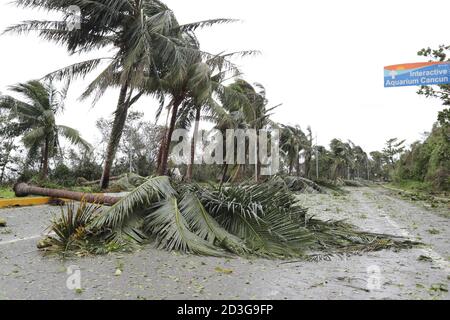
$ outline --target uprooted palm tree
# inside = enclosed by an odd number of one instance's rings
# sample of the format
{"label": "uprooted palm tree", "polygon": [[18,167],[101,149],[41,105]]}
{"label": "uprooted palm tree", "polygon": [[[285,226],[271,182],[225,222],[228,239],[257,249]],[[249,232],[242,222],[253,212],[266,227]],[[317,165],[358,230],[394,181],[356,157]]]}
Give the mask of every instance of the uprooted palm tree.
{"label": "uprooted palm tree", "polygon": [[[112,57],[92,59],[69,66],[51,74],[55,78],[84,76],[94,70],[104,61],[108,62],[107,66],[87,89],[83,97],[95,95],[95,101],[99,99],[108,87],[119,87],[120,91],[115,117],[108,146],[101,183],[102,189],[109,185],[109,176],[129,109],[146,91],[157,96],[163,101],[158,81],[161,75],[169,75],[173,81],[177,81],[187,68],[187,57],[198,54],[198,50],[185,46],[185,36],[201,27],[233,21],[228,19],[218,19],[203,21],[180,26],[173,13],[165,4],[157,0],[75,0],[68,3],[64,0],[17,0],[16,4],[24,7],[39,8],[63,13],[63,21],[27,21],[9,28],[5,31],[18,33],[37,31],[42,38],[65,45],[71,54],[113,47],[115,51]],[[69,6],[77,6],[82,12],[80,28],[71,29],[66,26],[72,17],[72,13],[68,11]]]}
{"label": "uprooted palm tree", "polygon": [[[270,258],[283,258],[308,257],[314,253],[324,256],[390,248],[410,247],[412,243],[395,237],[358,231],[352,226],[342,222],[326,222],[314,219],[307,215],[307,210],[300,206],[296,197],[287,187],[284,181],[274,178],[268,182],[259,184],[247,183],[222,187],[210,187],[194,184],[172,184],[167,176],[148,178],[144,183],[114,205],[100,213],[89,207],[87,216],[81,211],[68,222],[65,214],[53,224],[52,230],[57,234],[50,239],[50,244],[59,249],[95,252],[106,242],[109,247],[117,248],[130,243],[139,243],[147,239],[153,239],[160,249],[173,250],[202,255],[219,256],[227,256],[234,254],[243,256],[254,255]],[[75,224],[78,231],[67,232],[63,230],[74,230]]]}
{"label": "uprooted palm tree", "polygon": [[78,145],[86,149],[91,149],[90,144],[83,139],[78,131],[70,127],[56,124],[55,115],[59,112],[63,110],[65,97],[67,92],[67,87],[59,92],[51,83],[42,83],[38,81],[29,81],[29,82],[11,86],[10,90],[21,95],[24,100],[19,100],[9,96],[0,97],[0,108],[9,109],[12,120],[17,121],[17,126],[21,134],[25,146],[29,149],[28,154],[30,159],[35,156],[38,152],[41,152],[41,177],[46,178],[48,174],[49,158],[57,153],[61,136],[65,138],[73,144]]}

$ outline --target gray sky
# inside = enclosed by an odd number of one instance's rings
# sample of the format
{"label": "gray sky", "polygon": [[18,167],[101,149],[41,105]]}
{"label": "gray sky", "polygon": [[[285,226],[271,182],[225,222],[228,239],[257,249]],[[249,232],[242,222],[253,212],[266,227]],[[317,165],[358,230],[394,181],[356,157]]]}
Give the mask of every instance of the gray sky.
{"label": "gray sky", "polygon": [[[448,44],[448,15],[450,3],[444,0],[413,1],[407,0],[349,1],[318,0],[309,1],[277,0],[164,0],[174,11],[181,23],[221,17],[243,19],[241,23],[215,27],[201,31],[199,35],[203,50],[214,53],[250,49],[263,51],[261,56],[238,61],[248,81],[264,84],[272,105],[283,103],[274,116],[274,120],[291,124],[299,124],[304,130],[309,124],[318,135],[320,144],[327,145],[332,138],[350,139],[368,151],[381,149],[388,138],[398,137],[411,142],[420,138],[422,132],[430,130],[439,110],[443,109],[439,100],[427,99],[417,95],[415,87],[384,89],[383,84],[383,67],[392,64],[424,61],[416,52],[423,47],[436,47],[440,44]],[[50,72],[74,62],[84,60],[86,56],[68,57],[64,49],[40,40],[33,36],[15,36],[5,35],[0,37],[0,91],[6,94],[8,85],[41,77]],[[92,109],[90,101],[79,102],[77,98],[91,77],[73,84],[66,106],[66,112],[58,118],[59,122],[79,129],[85,138],[93,142],[99,137],[94,123],[97,118],[110,115],[114,111],[118,93],[112,90]],[[0,31],[9,25],[28,19],[45,18],[46,12],[21,10],[9,4],[10,0],[0,0]],[[144,99],[134,108],[145,112],[147,119],[153,119],[157,104],[150,99]]]}

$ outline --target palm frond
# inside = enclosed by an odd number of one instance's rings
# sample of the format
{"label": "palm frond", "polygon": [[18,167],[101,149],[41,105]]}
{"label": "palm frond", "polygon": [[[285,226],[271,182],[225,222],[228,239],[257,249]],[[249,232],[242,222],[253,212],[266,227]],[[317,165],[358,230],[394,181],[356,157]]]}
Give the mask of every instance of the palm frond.
{"label": "palm frond", "polygon": [[88,151],[92,150],[92,145],[81,137],[81,135],[78,130],[66,126],[60,125],[57,126],[59,132],[67,139],[72,143],[72,144],[81,146],[87,150]]}
{"label": "palm frond", "polygon": [[143,209],[147,209],[155,203],[173,196],[177,193],[172,187],[168,178],[169,177],[152,177],[145,182],[130,193],[130,194],[123,198],[113,206],[106,210],[104,214],[93,223],[93,227],[98,228],[109,228],[114,230],[118,230],[125,227],[127,221],[137,212],[141,213]]}
{"label": "palm frond", "polygon": [[198,198],[194,191],[186,191],[183,195],[180,201],[180,209],[184,217],[192,228],[192,229],[200,238],[205,239],[209,242],[217,245],[239,255],[249,254],[250,252],[242,239],[228,232],[222,227],[219,224],[206,210]]}
{"label": "palm frond", "polygon": [[223,24],[235,23],[240,21],[241,20],[233,19],[220,18],[218,19],[212,19],[195,22],[182,25],[178,28],[183,32],[191,32],[195,31],[200,28],[209,27],[214,25]]}
{"label": "palm frond", "polygon": [[176,197],[172,197],[162,202],[164,203],[155,211],[148,215],[144,220],[144,230],[149,233],[155,236],[159,247],[170,251],[174,250],[178,251],[196,253],[194,254],[213,256],[226,256],[226,253],[213,244],[203,239],[196,234],[190,231],[189,224],[183,216],[178,205]]}

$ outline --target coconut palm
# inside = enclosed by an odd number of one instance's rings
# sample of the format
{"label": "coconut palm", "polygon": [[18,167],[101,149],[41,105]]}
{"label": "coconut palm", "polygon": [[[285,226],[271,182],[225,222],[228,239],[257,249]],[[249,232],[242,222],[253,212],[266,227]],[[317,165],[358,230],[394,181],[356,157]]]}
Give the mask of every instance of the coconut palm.
{"label": "coconut palm", "polygon": [[350,179],[351,173],[351,169],[354,165],[354,157],[351,140],[349,143],[345,143],[338,139],[333,139],[330,144],[331,151],[334,159],[334,162],[332,170],[332,178],[337,179],[338,177]]}
{"label": "coconut palm", "polygon": [[[233,77],[240,73],[236,66],[228,60],[232,57],[242,57],[257,54],[257,51],[243,51],[211,56],[200,51],[199,44],[193,34],[188,34],[185,41],[187,47],[197,50],[197,54],[192,54],[186,57],[187,69],[182,73],[180,78],[174,79],[172,74],[158,78],[159,89],[170,97],[170,104],[167,106],[168,118],[166,125],[166,136],[162,144],[161,148],[158,171],[158,175],[166,175],[168,170],[168,160],[172,136],[178,120],[183,119],[187,119],[194,114],[196,119],[200,120],[202,107],[206,107],[213,113],[221,108],[214,99],[216,95],[219,95],[228,90],[222,83],[227,75],[231,74]],[[196,134],[198,131],[198,127],[196,127]],[[158,113],[161,114],[161,107]]]}
{"label": "coconut palm", "polygon": [[71,143],[87,149],[91,148],[90,144],[83,139],[78,131],[72,128],[65,126],[56,124],[55,116],[63,110],[65,97],[68,89],[66,88],[59,92],[51,83],[42,83],[38,81],[29,81],[29,82],[16,85],[10,87],[10,90],[21,95],[24,100],[19,100],[9,96],[5,96],[0,99],[0,108],[9,109],[13,118],[18,121],[17,127],[19,128],[25,146],[29,149],[28,153],[30,160],[37,152],[41,151],[41,176],[45,178],[48,174],[49,158],[57,153],[60,137],[64,137]]}
{"label": "coconut palm", "polygon": [[[191,128],[192,124],[194,125],[193,138],[191,142],[191,158],[187,168],[186,181],[191,181],[192,177],[194,160],[195,160],[196,142],[198,138],[199,126],[199,122],[203,119],[217,123],[233,122],[227,111],[220,103],[222,97],[227,94],[227,103],[233,102],[234,104],[247,101],[247,97],[237,92],[230,86],[223,85],[225,82],[230,80],[241,74],[235,65],[228,63],[226,67],[222,64],[227,58],[239,56],[241,57],[259,53],[256,51],[243,51],[231,53],[218,55],[205,61],[205,72],[210,73],[204,75],[204,85],[195,87],[191,94],[183,103],[181,107],[177,127],[187,129]],[[198,77],[200,73],[194,73],[190,76]],[[202,98],[198,98],[201,91]],[[202,111],[204,111],[204,115],[202,117]]]}
{"label": "coconut palm", "polygon": [[[268,102],[266,98],[266,93],[264,87],[260,84],[256,83],[254,86],[242,79],[238,79],[228,87],[226,92],[220,96],[222,105],[229,115],[225,117],[220,114],[221,119],[217,119],[217,127],[222,131],[229,129],[254,129],[256,132],[256,140],[255,157],[259,152],[259,138],[260,130],[271,127],[278,128],[278,126],[270,120],[271,112],[279,106],[272,107],[268,107]],[[259,181],[260,169],[261,165],[259,157],[255,161],[255,180]],[[235,165],[234,180],[237,180],[241,173],[243,165]],[[228,168],[228,164],[224,164],[224,177]]]}
{"label": "coconut palm", "polygon": [[282,125],[281,140],[281,149],[286,157],[289,169],[288,170],[289,175],[291,175],[294,168],[294,165],[298,175],[300,175],[300,153],[305,147],[306,136],[299,126],[294,126]]}

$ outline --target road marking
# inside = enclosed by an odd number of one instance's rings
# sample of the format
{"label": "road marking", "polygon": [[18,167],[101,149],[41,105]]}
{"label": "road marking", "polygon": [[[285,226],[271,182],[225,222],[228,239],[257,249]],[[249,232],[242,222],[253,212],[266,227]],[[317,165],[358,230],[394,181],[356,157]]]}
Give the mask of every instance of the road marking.
{"label": "road marking", "polygon": [[11,240],[0,242],[0,246],[10,244],[17,243],[17,242],[33,240],[43,237],[46,237],[55,235],[55,233],[53,232],[49,232],[51,233],[45,234],[37,235],[23,238]]}
{"label": "road marking", "polygon": [[33,240],[41,237],[43,235],[35,235],[37,236],[33,236],[24,238],[17,239],[6,241],[0,242],[0,246],[4,245],[11,244],[23,241]]}

